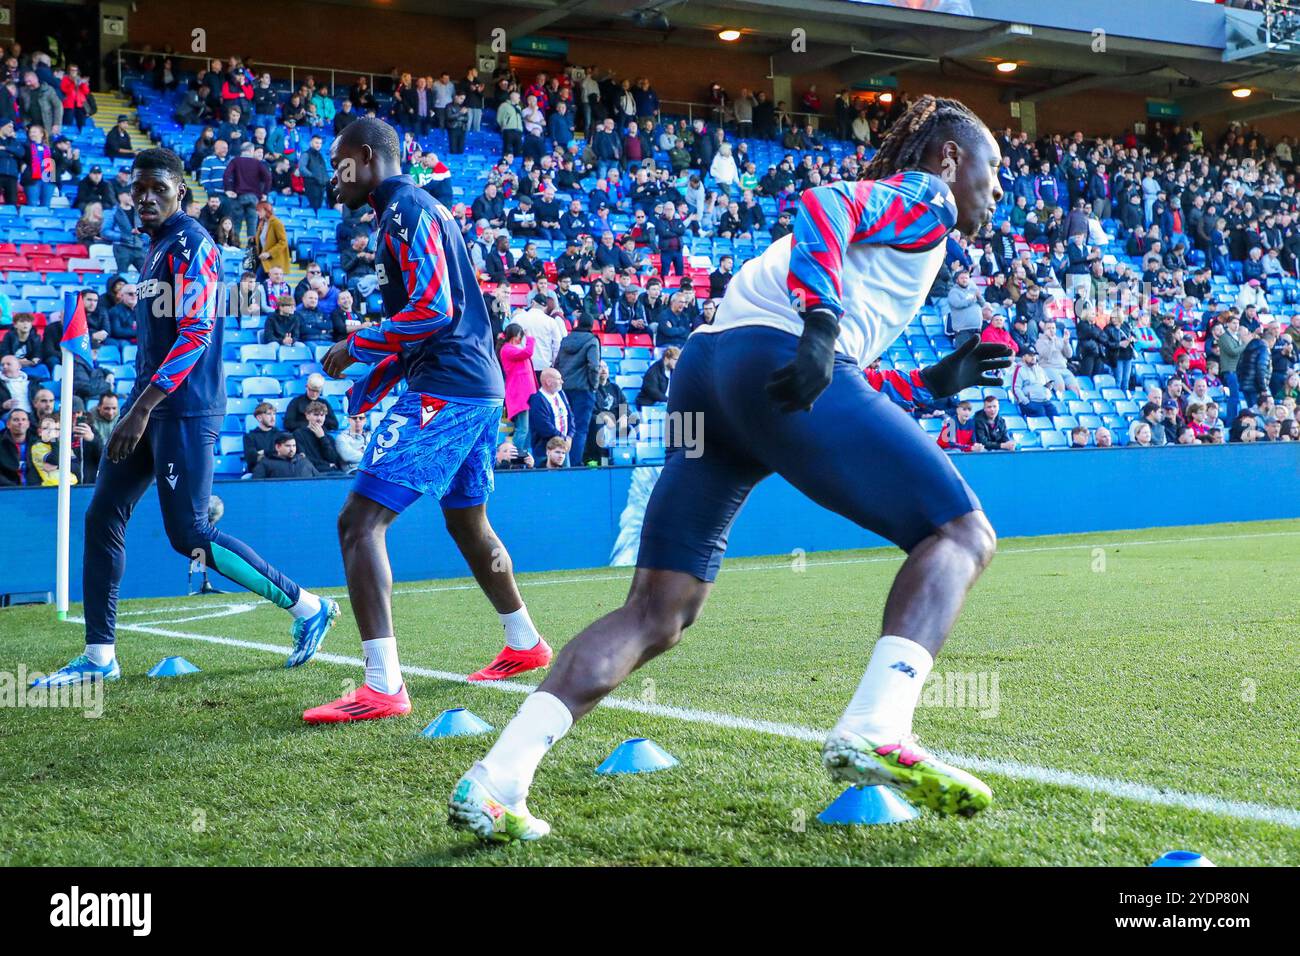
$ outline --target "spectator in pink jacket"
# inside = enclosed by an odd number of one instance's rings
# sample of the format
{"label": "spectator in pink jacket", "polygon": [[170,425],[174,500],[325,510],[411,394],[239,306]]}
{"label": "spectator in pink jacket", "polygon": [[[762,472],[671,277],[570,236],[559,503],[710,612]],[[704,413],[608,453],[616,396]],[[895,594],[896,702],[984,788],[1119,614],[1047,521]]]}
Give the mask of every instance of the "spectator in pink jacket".
{"label": "spectator in pink jacket", "polygon": [[514,426],[514,436],[525,436],[524,447],[529,433],[529,400],[532,394],[537,391],[536,379],[532,367],[532,358],[535,346],[535,339],[525,335],[524,329],[517,323],[511,323],[503,330],[503,342],[500,349],[500,358],[505,378],[505,402],[506,414]]}

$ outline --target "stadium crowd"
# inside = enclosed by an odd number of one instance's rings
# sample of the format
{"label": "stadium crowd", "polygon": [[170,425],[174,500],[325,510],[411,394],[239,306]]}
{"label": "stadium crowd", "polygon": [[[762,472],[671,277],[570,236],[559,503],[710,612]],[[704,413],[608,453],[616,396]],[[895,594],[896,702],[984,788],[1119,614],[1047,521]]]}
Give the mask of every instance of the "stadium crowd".
{"label": "stadium crowd", "polygon": [[[664,111],[651,81],[589,66],[519,78],[505,66],[491,77],[469,70],[329,88],[308,74],[295,89],[233,56],[190,74],[165,50],[129,62],[126,86],[149,138],[177,149],[207,196],[189,207],[220,247],[228,283],[225,322],[231,410],[221,442],[219,474],[260,478],[345,474],[355,469],[380,413],[339,420],[346,383],[325,380],[317,361],[328,345],[379,319],[372,209],[348,210],[331,202],[329,140],[358,115],[379,115],[399,128],[408,175],[446,205],[468,243],[498,340],[507,393],[497,467],[520,468],[662,461],[664,407],[679,352],[694,329],[710,322],[735,270],[792,231],[804,189],[857,176],[909,99],[906,93],[861,98],[841,89],[825,107],[814,86],[801,93],[797,115],[783,102],[713,84],[687,118]],[[1111,134],[998,132],[1004,198],[995,221],[973,240],[954,234],[927,305],[901,338],[864,373],[952,452],[1296,440],[1300,334],[1300,212],[1293,145],[1236,123],[1213,137],[1199,126],[1154,121]],[[75,209],[78,219],[66,246],[0,242],[0,485],[56,483],[59,429],[54,409],[62,309],[36,310],[29,287],[46,288],[56,271],[80,291],[91,331],[94,363],[75,363],[74,473],[88,483],[131,382],[137,276],[146,245],[128,188],[132,120],[125,113],[91,149],[93,94],[75,66],[15,47],[0,51],[0,204]],[[971,337],[1006,343],[1018,356],[1002,387],[974,390],[938,404],[889,372],[916,369]],[[91,268],[54,270],[89,256]],[[295,260],[305,275],[290,284]]]}

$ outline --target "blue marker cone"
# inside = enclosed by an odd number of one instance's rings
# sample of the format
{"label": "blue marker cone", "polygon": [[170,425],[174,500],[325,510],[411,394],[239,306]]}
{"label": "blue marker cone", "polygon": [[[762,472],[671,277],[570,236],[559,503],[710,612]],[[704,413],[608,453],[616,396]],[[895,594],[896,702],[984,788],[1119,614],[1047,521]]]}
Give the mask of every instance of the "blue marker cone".
{"label": "blue marker cone", "polygon": [[452,708],[444,711],[420,732],[421,736],[432,739],[459,736],[477,735],[491,732],[494,727],[464,708]]}
{"label": "blue marker cone", "polygon": [[1214,867],[1215,865],[1205,857],[1193,851],[1178,850],[1167,852],[1149,865],[1153,867]]}
{"label": "blue marker cone", "polygon": [[148,672],[148,676],[153,678],[182,676],[200,671],[200,668],[193,664],[183,657],[177,656],[165,657]]}
{"label": "blue marker cone", "polygon": [[644,773],[667,769],[677,765],[678,761],[653,742],[644,738],[633,738],[622,743],[597,767],[595,773],[603,775],[638,773]]}
{"label": "blue marker cone", "polygon": [[905,822],[916,818],[920,815],[919,810],[900,796],[891,788],[880,785],[864,787],[849,787],[816,818],[823,824],[842,825],[879,825]]}

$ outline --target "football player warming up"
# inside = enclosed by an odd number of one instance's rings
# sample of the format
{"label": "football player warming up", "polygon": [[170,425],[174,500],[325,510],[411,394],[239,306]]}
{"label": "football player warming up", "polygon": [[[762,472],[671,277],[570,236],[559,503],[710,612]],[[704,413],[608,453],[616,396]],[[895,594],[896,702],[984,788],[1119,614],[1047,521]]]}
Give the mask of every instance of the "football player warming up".
{"label": "football player warming up", "polygon": [[134,507],[155,480],[164,528],[170,545],[183,556],[196,560],[293,614],[293,648],[285,663],[290,668],[310,660],[340,612],[336,602],[314,595],[271,566],[244,543],[216,529],[209,520],[209,502],[215,465],[214,450],[226,407],[222,338],[220,258],[215,244],[201,225],[181,210],[186,191],[183,161],[171,150],[152,147],[134,158],[129,188],[149,243],[135,310],[138,349],[135,364],[135,384],[109,442],[85,516],[83,573],[86,643],[84,653],[38,683],[57,685],[96,679],[115,680],[122,674],[115,652],[115,625],[118,594],[126,563],[125,531]]}
{"label": "football player warming up", "polygon": [[304,712],[307,723],[331,723],[405,715],[412,709],[400,669],[391,610],[392,577],[386,549],[386,529],[411,504],[425,494],[439,500],[448,531],[504,625],[506,645],[496,659],[469,679],[493,680],[549,665],[553,653],[534,627],[515,584],[509,556],[487,520],[486,501],[493,488],[493,458],[504,393],[503,375],[493,347],[491,324],[465,243],[449,211],[401,172],[399,144],[394,129],[384,122],[364,117],[349,125],[332,143],[333,185],[340,201],[353,210],[368,202],[378,215],[376,269],[385,317],[378,327],[360,329],[331,348],[322,363],[327,374],[337,379],[358,360],[374,366],[349,392],[349,415],[374,407],[397,382],[405,378],[408,389],[388,411],[363,454],[353,488],[339,516],[339,534],[350,600],[361,636],[365,662],[365,683],[340,699]]}
{"label": "football player warming up", "polygon": [[[833,778],[856,785],[890,784],[912,801],[943,813],[974,814],[991,804],[987,785],[920,748],[911,737],[913,712],[930,669],[973,584],[995,553],[995,535],[973,493],[947,457],[908,415],[869,385],[862,371],[894,341],[921,306],[944,259],[946,235],[955,227],[971,235],[990,220],[1001,194],[996,175],[1000,151],[984,124],[958,101],[924,96],[892,128],[860,180],[806,190],[794,232],[745,265],[729,285],[715,322],[691,335],[673,375],[669,417],[695,415],[706,431],[700,455],[670,441],[667,460],[647,507],[637,566],[625,604],[588,627],[563,648],[552,671],[524,703],[486,756],[458,780],[449,803],[449,823],[494,841],[539,839],[550,826],[530,813],[525,802],[536,768],[553,744],[635,669],[675,645],[700,613],[721,564],[732,520],[755,484],[777,472],[815,502],[894,542],[907,553],[885,603],[882,629],[859,686],[823,748],[823,763]],[[981,384],[999,384],[997,372],[1010,364],[1009,349],[973,340],[935,364],[911,374],[911,384],[938,399]]]}

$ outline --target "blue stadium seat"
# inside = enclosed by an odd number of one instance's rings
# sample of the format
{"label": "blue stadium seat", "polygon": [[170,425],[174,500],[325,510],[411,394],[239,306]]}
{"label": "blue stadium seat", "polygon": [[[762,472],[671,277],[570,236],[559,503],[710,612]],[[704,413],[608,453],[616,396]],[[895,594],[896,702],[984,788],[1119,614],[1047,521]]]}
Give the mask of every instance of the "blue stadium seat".
{"label": "blue stadium seat", "polygon": [[624,445],[625,446],[616,446],[610,449],[610,460],[612,465],[633,465],[635,460],[634,451],[632,447]]}
{"label": "blue stadium seat", "polygon": [[1069,447],[1069,441],[1068,434],[1060,431],[1045,431],[1038,434],[1043,448],[1051,448],[1060,449]]}
{"label": "blue stadium seat", "polygon": [[1009,431],[1022,430],[1028,430],[1030,427],[1025,418],[1018,415],[1005,415],[1004,420]]}
{"label": "blue stadium seat", "polygon": [[228,454],[216,456],[215,476],[221,478],[240,477],[244,472],[244,464],[242,455]]}
{"label": "blue stadium seat", "polygon": [[261,376],[257,376],[241,380],[240,384],[241,388],[240,393],[244,398],[262,396],[280,396],[282,392],[281,384],[277,379]]}
{"label": "blue stadium seat", "polygon": [[224,433],[219,436],[219,443],[218,447],[220,455],[233,455],[242,454],[243,446],[243,434],[226,434]]}
{"label": "blue stadium seat", "polygon": [[278,361],[283,362],[294,362],[311,361],[315,359],[312,349],[307,344],[299,343],[290,346],[278,345]]}
{"label": "blue stadium seat", "polygon": [[637,442],[636,447],[636,459],[638,464],[663,464],[665,456],[665,450],[663,445],[658,443]]}
{"label": "blue stadium seat", "polygon": [[1059,415],[1052,419],[1054,428],[1067,430],[1071,429],[1079,423],[1073,415]]}
{"label": "blue stadium seat", "polygon": [[1028,428],[1035,432],[1047,430],[1052,430],[1054,426],[1051,419],[1045,416],[1032,416],[1027,419]]}
{"label": "blue stadium seat", "polygon": [[277,360],[279,346],[272,343],[264,345],[258,344],[245,344],[241,346],[240,351],[241,362],[272,362]]}

